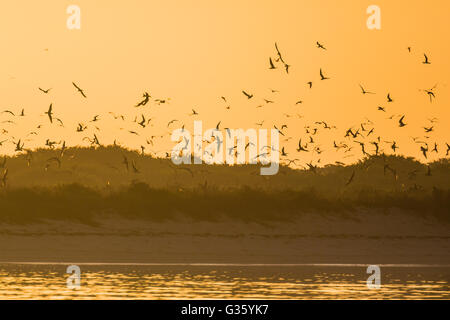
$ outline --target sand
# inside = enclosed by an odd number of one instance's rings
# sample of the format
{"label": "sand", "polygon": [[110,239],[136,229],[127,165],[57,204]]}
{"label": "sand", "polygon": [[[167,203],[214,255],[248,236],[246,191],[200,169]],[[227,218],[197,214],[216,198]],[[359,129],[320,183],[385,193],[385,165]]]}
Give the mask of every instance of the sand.
{"label": "sand", "polygon": [[200,222],[182,220],[163,222],[128,220],[111,216],[98,218],[98,225],[94,226],[65,221],[49,221],[24,225],[0,224],[0,262],[125,263],[351,263],[374,264],[404,263],[421,264],[450,264],[450,225],[432,218],[392,210],[387,212],[362,211],[344,216],[340,215],[309,213],[294,221],[286,222],[249,223],[228,221]]}

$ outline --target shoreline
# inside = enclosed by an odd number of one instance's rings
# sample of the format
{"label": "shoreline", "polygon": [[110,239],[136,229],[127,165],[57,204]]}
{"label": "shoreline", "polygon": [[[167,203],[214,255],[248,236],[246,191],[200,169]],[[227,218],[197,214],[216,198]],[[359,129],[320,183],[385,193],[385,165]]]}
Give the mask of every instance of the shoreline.
{"label": "shoreline", "polygon": [[15,225],[0,223],[0,263],[12,261],[61,263],[76,262],[80,263],[165,264],[352,264],[432,264],[445,265],[450,264],[450,225],[430,217],[412,216],[402,212],[386,213],[367,211],[351,217],[324,215],[310,213],[290,222],[278,222],[256,223],[225,220],[213,222],[197,222],[182,220],[155,222],[140,220],[127,220],[119,217],[99,218],[98,225],[86,225],[72,222],[52,220],[40,223]]}

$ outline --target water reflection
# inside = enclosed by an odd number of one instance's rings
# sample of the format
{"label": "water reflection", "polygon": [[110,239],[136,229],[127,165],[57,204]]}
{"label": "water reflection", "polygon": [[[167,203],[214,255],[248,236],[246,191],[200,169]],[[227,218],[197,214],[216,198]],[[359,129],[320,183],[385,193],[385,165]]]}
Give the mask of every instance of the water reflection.
{"label": "water reflection", "polygon": [[379,290],[368,289],[366,285],[366,267],[357,266],[221,266],[181,266],[173,265],[161,266],[139,265],[82,265],[81,288],[74,290],[66,289],[66,265],[44,265],[0,264],[0,299],[450,299],[450,267],[382,267],[382,286]]}

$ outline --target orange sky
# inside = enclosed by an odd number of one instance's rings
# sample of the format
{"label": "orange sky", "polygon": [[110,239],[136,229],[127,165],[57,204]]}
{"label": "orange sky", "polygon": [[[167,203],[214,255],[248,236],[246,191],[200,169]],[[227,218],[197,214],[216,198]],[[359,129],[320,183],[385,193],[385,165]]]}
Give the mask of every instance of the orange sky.
{"label": "orange sky", "polygon": [[[1,110],[11,110],[16,113],[25,108],[26,117],[20,118],[0,113],[0,121],[12,120],[18,124],[0,123],[8,132],[0,136],[0,141],[9,139],[0,149],[0,153],[14,151],[14,146],[9,141],[25,140],[25,148],[42,146],[46,139],[67,141],[69,145],[80,144],[89,145],[81,139],[97,131],[87,122],[95,115],[101,114],[99,139],[106,144],[116,139],[123,144],[137,149],[149,136],[165,134],[183,124],[191,130],[195,118],[188,116],[193,107],[200,114],[195,119],[204,121],[204,128],[214,127],[220,119],[224,128],[255,128],[255,123],[265,120],[265,128],[287,124],[286,135],[294,137],[289,143],[281,142],[293,158],[298,157],[295,150],[299,136],[308,141],[304,126],[323,120],[339,129],[328,131],[320,130],[315,140],[324,153],[303,155],[304,160],[342,161],[342,155],[332,148],[333,140],[342,141],[346,129],[357,126],[367,118],[374,122],[374,136],[365,140],[372,141],[380,135],[382,141],[397,141],[400,153],[420,157],[419,146],[410,138],[424,135],[424,126],[430,126],[428,118],[440,118],[428,140],[431,146],[438,142],[440,153],[430,158],[445,157],[445,142],[450,142],[449,126],[450,24],[450,1],[357,1],[353,0],[289,1],[262,0],[194,1],[85,0],[57,1],[50,0],[32,1],[15,0],[2,4],[0,19],[2,50],[0,54],[0,73]],[[371,3],[381,7],[382,30],[369,30],[366,26],[366,9]],[[274,41],[279,44],[284,58],[291,66],[289,76],[281,69],[269,70],[268,57],[275,57]],[[71,3],[81,7],[81,30],[68,30],[66,9]],[[155,98],[171,98],[170,104],[134,108],[145,90]],[[55,116],[63,120],[66,128],[50,125],[44,113],[51,102],[54,106]],[[147,148],[154,151],[171,150],[174,144],[168,136]],[[142,113],[154,119],[146,129],[140,128],[131,120]],[[399,129],[397,119],[389,122],[386,117],[405,114],[406,127]],[[436,99],[432,104],[422,89],[428,89],[436,85]],[[71,81],[78,83],[86,92],[88,98],[84,99],[74,90]],[[84,133],[75,133],[78,122],[88,123],[89,129]],[[127,116],[127,122],[121,122],[108,115],[109,111]],[[359,83],[378,94],[362,96]],[[39,123],[44,125],[37,136],[27,136]],[[320,67],[332,79],[319,82]],[[350,161],[361,156],[359,147],[355,146]],[[232,108],[227,111],[220,96],[226,96]],[[248,101],[240,90],[252,92],[255,97]],[[327,46],[326,52],[315,47],[316,40]],[[422,64],[424,52],[430,57],[431,65]],[[39,91],[38,87],[53,88],[47,96]],[[167,122],[173,119],[181,121],[168,130]],[[389,91],[395,101],[388,104],[385,97]],[[387,114],[377,111],[378,104],[387,108]],[[263,98],[274,100],[275,104],[265,105]],[[127,130],[139,131],[140,137],[129,134]],[[313,81],[313,89],[307,89],[307,81]],[[390,153],[389,144],[383,144],[383,149]],[[299,98],[305,103],[295,106]],[[280,90],[274,95],[269,88]]]}

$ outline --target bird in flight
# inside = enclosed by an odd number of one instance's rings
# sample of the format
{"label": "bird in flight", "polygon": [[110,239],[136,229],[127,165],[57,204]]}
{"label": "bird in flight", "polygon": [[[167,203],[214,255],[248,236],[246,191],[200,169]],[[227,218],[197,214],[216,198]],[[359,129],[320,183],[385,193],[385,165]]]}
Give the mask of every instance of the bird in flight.
{"label": "bird in flight", "polygon": [[172,123],[173,123],[177,121],[179,121],[175,119],[170,121],[169,121],[167,125],[168,128]]}
{"label": "bird in flight", "polygon": [[403,122],[403,121],[405,117],[405,115],[403,115],[399,120],[399,127],[403,127],[407,125]]}
{"label": "bird in flight", "polygon": [[430,103],[431,103],[433,98],[437,98],[436,97],[433,91],[436,88],[437,84],[432,88],[427,90],[428,89],[421,90],[424,92],[428,95],[430,99]]}
{"label": "bird in flight", "polygon": [[392,149],[395,154],[396,150],[397,149],[399,148],[396,143],[394,140],[391,146]]}
{"label": "bird in flight", "polygon": [[365,90],[363,86],[361,84],[359,85],[362,91],[362,94],[365,94],[363,95],[368,94],[376,94],[372,92],[370,92]]}
{"label": "bird in flight", "polygon": [[329,78],[324,76],[323,73],[322,69],[320,69],[320,74],[321,80],[326,80],[331,78]]}
{"label": "bird in flight", "polygon": [[269,62],[270,66],[269,69],[274,70],[272,69],[276,69],[276,68],[273,62],[271,57],[269,57]]}
{"label": "bird in flight", "polygon": [[38,89],[43,92],[43,93],[48,94],[49,92],[52,88],[50,88],[46,90],[43,89],[39,87]]}
{"label": "bird in flight", "polygon": [[390,93],[388,93],[387,98],[387,102],[389,103],[393,102],[393,100],[390,95]]}
{"label": "bird in flight", "polygon": [[317,41],[316,44],[317,44],[317,48],[325,50],[327,50],[322,44]]}
{"label": "bird in flight", "polygon": [[311,90],[313,83],[311,81],[306,83],[308,84],[308,85]]}
{"label": "bird in flight", "polygon": [[299,141],[297,151],[298,152],[305,151],[303,152],[308,152],[310,151],[306,149],[306,145],[305,147],[302,146],[301,139],[299,139]]}
{"label": "bird in flight", "polygon": [[8,113],[12,115],[12,116],[16,116],[15,115],[13,112],[9,110],[6,110],[1,113]]}
{"label": "bird in flight", "polygon": [[143,97],[144,99],[137,104],[136,107],[143,106],[145,106],[149,101],[149,100],[151,97],[148,92],[144,92]]}
{"label": "bird in flight", "polygon": [[249,99],[253,98],[253,94],[250,94],[243,90],[242,89],[242,93]]}
{"label": "bird in flight", "polygon": [[276,61],[280,61],[284,64],[286,64],[282,57],[282,56],[278,48],[278,46],[276,42],[275,43],[275,47],[277,52],[278,58]]}
{"label": "bird in flight", "polygon": [[72,82],[73,85],[81,95],[85,98],[87,98],[84,92],[76,83]]}
{"label": "bird in flight", "polygon": [[53,114],[52,110],[53,108],[51,103],[47,112],[44,113],[47,114],[51,124],[52,122],[53,124]]}
{"label": "bird in flight", "polygon": [[430,62],[428,57],[425,53],[424,55],[424,59],[426,59],[421,63],[426,64],[431,64],[431,62]]}

